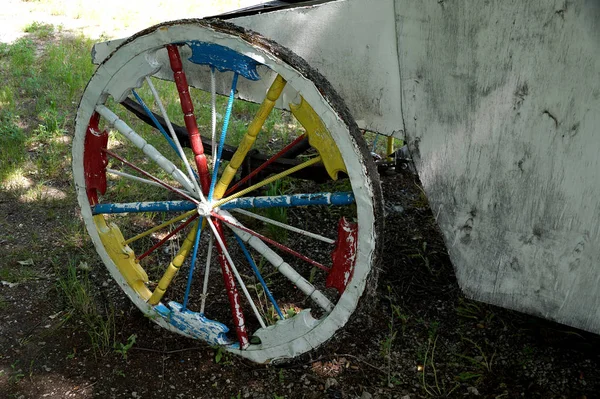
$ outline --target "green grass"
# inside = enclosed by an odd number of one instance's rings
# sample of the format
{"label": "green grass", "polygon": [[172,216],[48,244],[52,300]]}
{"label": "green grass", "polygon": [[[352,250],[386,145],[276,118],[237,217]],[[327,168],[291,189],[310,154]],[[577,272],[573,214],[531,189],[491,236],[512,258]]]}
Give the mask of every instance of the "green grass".
{"label": "green grass", "polygon": [[[82,91],[93,72],[94,68],[90,60],[89,53],[92,43],[83,37],[61,37],[38,50],[34,41],[27,37],[17,40],[13,45],[7,45],[0,47],[0,78],[4,81],[0,93],[0,181],[4,186],[11,187],[15,186],[15,181],[34,176],[36,181],[69,181],[70,157],[70,139],[76,104]],[[25,28],[40,38],[45,38],[55,29],[50,25],[34,23]]]}
{"label": "green grass", "polygon": [[[114,309],[100,306],[93,294],[94,292],[87,268],[81,268],[77,267],[75,261],[71,260],[65,272],[64,270],[57,283],[57,288],[63,299],[64,299],[66,312],[65,321],[73,321],[72,325],[80,326],[88,336],[90,345],[96,355],[103,356],[112,351],[116,347],[116,330]],[[125,350],[130,348],[125,346]],[[59,266],[56,267],[60,270]]]}
{"label": "green grass", "polygon": [[53,35],[54,31],[54,25],[48,24],[41,22],[34,21],[23,29],[24,32],[33,34],[36,37],[40,39],[47,39]]}

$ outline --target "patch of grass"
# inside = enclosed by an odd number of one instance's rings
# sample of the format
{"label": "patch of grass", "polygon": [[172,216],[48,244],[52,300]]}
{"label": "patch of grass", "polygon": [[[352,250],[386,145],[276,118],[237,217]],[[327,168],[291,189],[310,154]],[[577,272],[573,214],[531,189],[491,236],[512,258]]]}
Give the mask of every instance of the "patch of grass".
{"label": "patch of grass", "polygon": [[4,266],[0,268],[0,280],[9,282],[10,283],[21,283],[29,281],[35,279],[39,277],[38,273],[33,269],[29,267],[25,266],[20,266],[16,268],[8,266]]}
{"label": "patch of grass", "polygon": [[33,34],[35,36],[40,39],[46,39],[50,37],[54,32],[54,25],[48,24],[41,22],[34,21],[23,29],[24,32]]}
{"label": "patch of grass", "polygon": [[71,320],[82,327],[89,337],[91,347],[96,355],[104,356],[112,350],[115,344],[115,340],[116,332],[114,310],[113,308],[108,309],[99,305],[93,295],[92,285],[89,279],[89,271],[85,268],[80,269],[71,261],[66,270],[59,279],[57,284],[58,288],[64,299],[66,304],[66,312],[65,321]]}

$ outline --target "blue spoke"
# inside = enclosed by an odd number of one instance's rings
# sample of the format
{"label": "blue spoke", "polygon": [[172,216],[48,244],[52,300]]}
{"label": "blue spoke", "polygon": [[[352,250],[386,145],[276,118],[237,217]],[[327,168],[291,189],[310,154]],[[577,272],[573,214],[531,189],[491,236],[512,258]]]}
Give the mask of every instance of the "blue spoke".
{"label": "blue spoke", "polygon": [[269,300],[271,302],[280,318],[280,320],[284,320],[284,316],[271,293],[262,277],[260,272],[253,259],[243,242],[238,235],[234,233],[234,235],[245,256],[247,259],[255,275],[259,281]]}
{"label": "blue spoke", "polygon": [[211,201],[213,196],[215,186],[217,181],[217,177],[218,171],[223,149],[228,127],[230,117],[234,100],[238,77],[238,73],[236,71],[233,78],[231,90],[228,103],[224,120],[221,134],[218,148],[216,161],[214,165],[213,174],[212,178],[209,192],[208,197],[208,201]]}
{"label": "blue spoke", "polygon": [[135,90],[132,90],[132,92],[137,101],[142,107],[146,113],[154,123],[156,127],[162,134],[168,142],[178,156],[180,157],[180,155],[175,144],[172,139],[167,133],[151,111],[144,102],[141,97],[137,94]]}
{"label": "blue spoke", "polygon": [[272,196],[252,197],[243,197],[229,201],[220,206],[221,209],[234,209],[239,208],[243,209],[258,208],[289,207],[321,205],[329,205],[342,206],[349,205],[354,203],[354,196],[352,192],[336,192],[334,193],[325,193],[303,194]]}
{"label": "blue spoke", "polygon": [[122,203],[109,203],[99,204],[92,206],[92,215],[101,214],[135,213],[146,212],[170,212],[187,211],[196,209],[196,205],[189,201],[158,201],[154,202],[144,202]]}
{"label": "blue spoke", "polygon": [[182,311],[185,311],[188,302],[190,289],[191,289],[191,285],[197,257],[197,252],[201,235],[203,217],[201,217],[198,222],[198,224],[195,238],[192,257],[190,262],[190,266],[184,299],[182,306]]}
{"label": "blue spoke", "polygon": [[[168,142],[175,152],[180,159],[183,158],[178,150],[176,145],[173,140],[169,135],[164,129],[163,127],[156,118],[151,110],[147,106],[142,99],[136,92],[135,90],[132,90],[133,95],[149,117],[150,117],[156,127],[162,134]],[[198,176],[196,171],[192,170],[192,172],[197,180]]]}

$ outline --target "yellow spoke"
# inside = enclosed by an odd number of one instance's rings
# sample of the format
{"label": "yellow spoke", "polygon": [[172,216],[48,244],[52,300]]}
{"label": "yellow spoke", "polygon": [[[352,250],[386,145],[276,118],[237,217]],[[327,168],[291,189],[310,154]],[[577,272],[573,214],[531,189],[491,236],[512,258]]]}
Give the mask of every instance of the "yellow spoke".
{"label": "yellow spoke", "polygon": [[219,199],[223,196],[246,156],[252,147],[258,134],[262,128],[264,123],[274,107],[277,100],[286,84],[286,81],[278,74],[274,81],[270,87],[265,98],[253,120],[250,124],[247,131],[237,149],[223,173],[215,188],[213,196],[215,199]]}
{"label": "yellow spoke", "polygon": [[318,156],[309,160],[280,173],[272,176],[258,183],[218,201],[212,204],[212,207],[215,208],[220,206],[225,203],[238,198],[254,190],[269,184],[277,180],[294,173],[302,169],[315,164],[321,161],[321,156]]}
{"label": "yellow spoke", "polygon": [[163,228],[193,215],[198,211],[196,210],[192,210],[172,219],[152,228],[147,231],[137,235],[125,241],[124,244],[127,245],[142,238],[151,234]]}
{"label": "yellow spoke", "polygon": [[189,233],[180,248],[178,252],[169,265],[166,270],[148,301],[149,304],[153,306],[157,304],[161,299],[166,291],[166,290],[189,254],[193,246],[196,233],[199,223],[196,223],[194,228]]}

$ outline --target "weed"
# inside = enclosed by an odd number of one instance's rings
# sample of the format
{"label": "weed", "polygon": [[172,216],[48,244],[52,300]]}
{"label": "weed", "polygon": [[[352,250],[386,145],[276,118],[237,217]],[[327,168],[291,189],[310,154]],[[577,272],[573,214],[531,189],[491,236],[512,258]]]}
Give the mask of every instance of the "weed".
{"label": "weed", "polygon": [[220,346],[216,348],[215,357],[214,356],[215,363],[223,365],[228,365],[232,364],[230,353],[223,347]]}
{"label": "weed", "polygon": [[115,369],[117,368],[113,369],[113,374],[114,374],[121,377],[126,377],[126,375],[123,370],[119,369]]}
{"label": "weed", "polygon": [[465,337],[460,338],[465,342],[471,344],[476,354],[475,356],[472,356],[460,354],[458,356],[468,361],[478,369],[478,371],[486,373],[491,373],[494,359],[496,353],[495,349],[491,355],[487,354],[479,344],[473,340]]}
{"label": "weed", "polygon": [[127,342],[126,344],[120,343],[115,342],[114,347],[114,351],[121,354],[122,355],[124,360],[127,360],[127,354],[129,349],[135,344],[137,336],[136,334],[133,334],[128,337]]}
{"label": "weed", "polygon": [[9,377],[9,383],[16,384],[25,376],[22,369],[18,367],[19,360],[16,360],[15,362],[10,365],[12,371],[10,376]]}
{"label": "weed", "polygon": [[100,313],[98,304],[92,294],[92,287],[89,279],[87,270],[82,270],[81,275],[78,276],[77,267],[71,262],[68,267],[66,273],[60,277],[57,284],[60,292],[63,296],[67,304],[67,312],[65,317],[65,321],[73,319],[79,322],[85,330],[90,340],[90,343],[95,355],[107,355],[114,345],[116,331],[115,331],[114,308],[104,309],[105,316]]}
{"label": "weed", "polygon": [[[455,389],[456,389],[461,385],[457,382],[452,388],[448,389],[444,380],[440,381],[438,377],[435,362],[435,352],[437,344],[438,336],[432,338],[431,335],[428,339],[428,343],[421,372],[421,381],[423,389],[429,396],[436,397],[449,397]],[[427,370],[429,366],[433,375],[433,383],[429,383],[427,380]]]}

